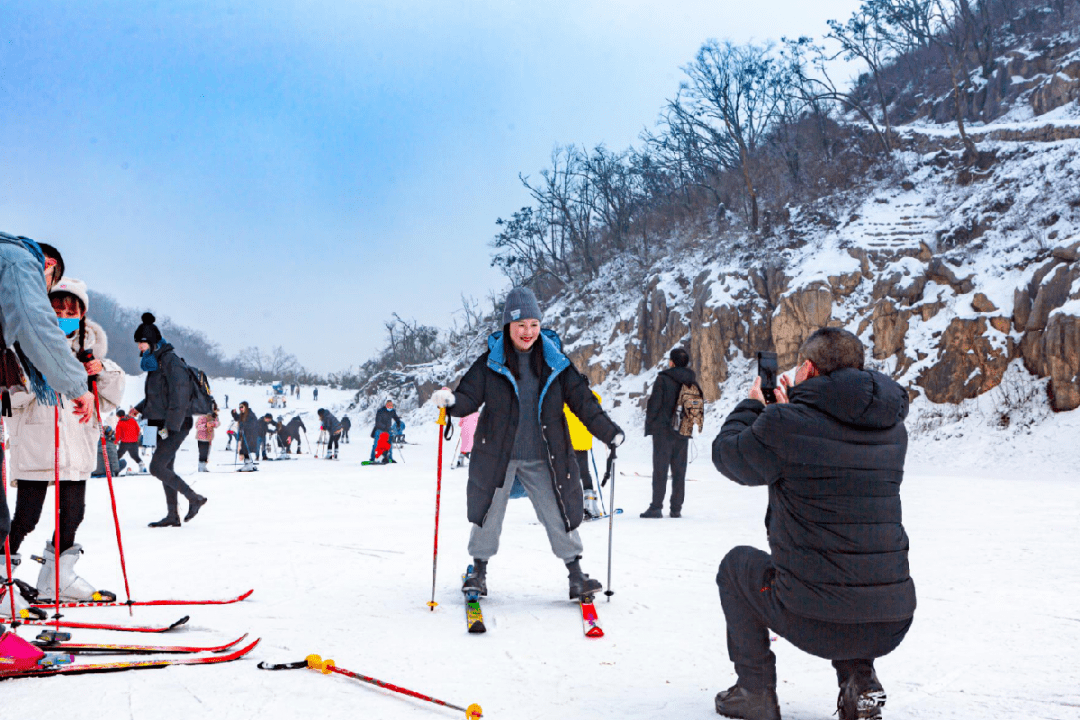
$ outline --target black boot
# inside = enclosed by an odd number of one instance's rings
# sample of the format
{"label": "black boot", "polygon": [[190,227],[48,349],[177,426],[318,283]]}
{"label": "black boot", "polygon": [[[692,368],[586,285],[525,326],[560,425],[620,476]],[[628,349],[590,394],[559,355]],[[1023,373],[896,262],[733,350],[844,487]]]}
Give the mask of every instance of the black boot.
{"label": "black boot", "polygon": [[568,570],[569,586],[569,598],[572,600],[582,598],[590,598],[602,590],[602,584],[597,580],[591,578],[580,569],[580,556],[565,564]]}
{"label": "black boot", "polygon": [[473,564],[463,583],[462,590],[465,594],[477,593],[481,596],[487,596],[486,577],[486,571],[487,561],[474,559]]}
{"label": "black boot", "polygon": [[736,684],[727,690],[718,693],[715,699],[716,712],[726,717],[744,720],[780,720],[781,717],[775,688],[768,688],[761,692],[751,692]]}
{"label": "black boot", "polygon": [[159,521],[149,523],[148,527],[181,527],[181,522],[179,516],[174,511]]}
{"label": "black boot", "polygon": [[862,677],[858,674],[853,674],[841,685],[837,709],[840,720],[875,720],[881,718],[881,708],[885,705],[886,695],[884,690],[872,669],[869,677]]}
{"label": "black boot", "polygon": [[197,495],[193,500],[189,500],[189,509],[184,519],[185,522],[191,521],[198,513],[202,506],[207,503],[208,499],[203,496]]}

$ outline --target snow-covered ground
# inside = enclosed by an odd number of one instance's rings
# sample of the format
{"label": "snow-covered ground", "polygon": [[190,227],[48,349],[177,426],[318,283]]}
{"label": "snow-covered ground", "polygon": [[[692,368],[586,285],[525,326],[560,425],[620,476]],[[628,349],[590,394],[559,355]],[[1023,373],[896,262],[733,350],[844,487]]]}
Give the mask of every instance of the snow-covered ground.
{"label": "snow-covered ground", "polygon": [[[342,678],[301,670],[273,673],[256,669],[257,661],[296,661],[313,652],[335,660],[339,666],[463,706],[478,701],[488,718],[714,718],[713,696],[734,682],[713,575],[726,550],[741,543],[764,547],[765,490],[740,487],[722,478],[709,464],[709,443],[718,425],[696,441],[683,519],[643,520],[636,517],[649,503],[649,443],[635,431],[619,454],[615,504],[626,510],[614,523],[613,599],[597,603],[606,638],[585,639],[576,606],[567,600],[565,570],[553,556],[526,499],[513,502],[508,512],[501,551],[490,563],[485,635],[467,635],[458,586],[466,563],[465,470],[444,471],[436,611],[429,611],[437,447],[432,410],[414,413],[397,466],[361,467],[369,452],[368,427],[357,427],[338,463],[311,457],[262,464],[258,473],[236,474],[220,435],[211,458],[213,474],[197,474],[194,438],[180,452],[176,467],[210,501],[194,522],[176,530],[145,527],[165,513],[161,486],[150,476],[125,476],[116,481],[130,581],[135,599],[226,596],[254,587],[251,599],[228,607],[155,608],[71,610],[68,617],[142,623],[169,622],[190,613],[189,625],[161,637],[80,631],[77,640],[221,642],[248,632],[263,641],[247,659],[225,665],[3,682],[0,686],[3,716],[69,720],[73,716],[151,718],[460,718],[460,713]],[[919,606],[912,631],[898,650],[877,664],[889,697],[885,718],[1080,718],[1080,480],[1064,452],[1046,455],[1015,475],[924,464],[915,452],[902,490]],[[783,717],[828,719],[836,706],[835,676],[829,664],[776,641]],[[87,550],[77,569],[92,582],[123,593],[105,481],[89,486],[87,517],[77,538]],[[605,577],[608,525],[603,522],[583,526],[586,571]],[[230,407],[245,398],[264,413],[265,390],[230,387]],[[39,550],[52,526],[45,519],[24,545],[25,554]],[[321,390],[326,406],[345,403],[348,392]],[[950,438],[956,456],[975,440]],[[314,412],[307,387],[297,409]],[[20,576],[33,581],[33,569],[24,564]],[[445,449],[447,467],[456,437]]]}

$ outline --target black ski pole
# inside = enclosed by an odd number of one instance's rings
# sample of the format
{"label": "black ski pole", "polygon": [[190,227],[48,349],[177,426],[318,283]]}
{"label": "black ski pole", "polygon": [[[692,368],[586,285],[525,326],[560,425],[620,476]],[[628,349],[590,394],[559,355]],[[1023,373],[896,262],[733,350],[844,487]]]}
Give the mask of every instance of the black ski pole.
{"label": "black ski pole", "polygon": [[610,496],[612,500],[612,507],[609,514],[608,562],[607,571],[607,589],[604,593],[607,597],[608,603],[615,592],[611,589],[612,565],[612,554],[613,526],[615,514],[615,469],[616,449],[613,445],[609,445],[609,453],[605,475],[601,483],[601,486],[605,485],[610,478],[612,485]]}

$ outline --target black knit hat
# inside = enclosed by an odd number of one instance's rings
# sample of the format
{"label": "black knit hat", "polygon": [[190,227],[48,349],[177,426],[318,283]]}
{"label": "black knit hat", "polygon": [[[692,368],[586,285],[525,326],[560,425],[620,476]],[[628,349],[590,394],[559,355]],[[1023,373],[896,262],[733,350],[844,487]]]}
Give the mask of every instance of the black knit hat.
{"label": "black knit hat", "polygon": [[141,315],[142,323],[136,330],[134,334],[134,340],[137,342],[145,342],[152,346],[156,346],[158,342],[163,338],[155,323],[156,319],[153,314],[148,312]]}

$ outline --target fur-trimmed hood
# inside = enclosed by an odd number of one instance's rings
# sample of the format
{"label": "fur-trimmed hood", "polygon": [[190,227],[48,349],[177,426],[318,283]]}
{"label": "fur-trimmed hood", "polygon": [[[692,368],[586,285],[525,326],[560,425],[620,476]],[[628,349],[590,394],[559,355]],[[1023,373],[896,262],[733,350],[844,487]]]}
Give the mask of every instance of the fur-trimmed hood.
{"label": "fur-trimmed hood", "polygon": [[[93,320],[85,318],[85,349],[90,350],[93,354],[95,359],[102,360],[107,357],[108,349],[108,340],[107,335],[103,328]],[[69,344],[73,351],[77,353],[80,349],[80,340],[78,331],[68,338]]]}

